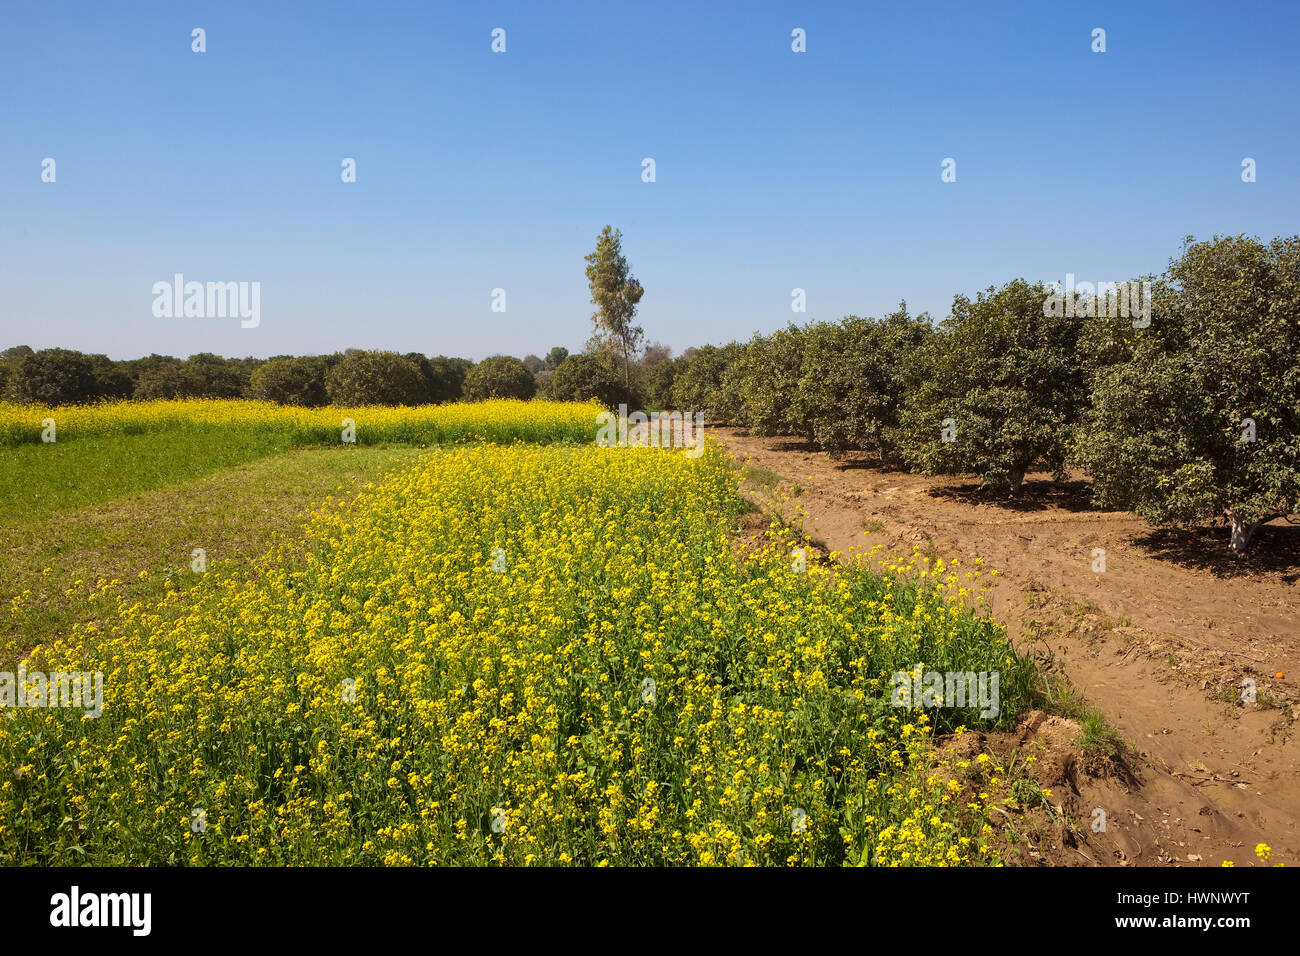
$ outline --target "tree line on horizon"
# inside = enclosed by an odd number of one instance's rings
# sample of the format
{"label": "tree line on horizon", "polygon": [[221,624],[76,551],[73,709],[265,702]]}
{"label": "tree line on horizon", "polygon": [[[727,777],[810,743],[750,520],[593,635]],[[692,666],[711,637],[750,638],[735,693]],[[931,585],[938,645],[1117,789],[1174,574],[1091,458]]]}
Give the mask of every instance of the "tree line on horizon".
{"label": "tree line on horizon", "polygon": [[[567,347],[553,347],[545,357],[493,355],[478,363],[462,358],[376,350],[351,349],[329,355],[229,358],[202,352],[184,359],[156,354],[118,362],[105,355],[58,348],[36,351],[22,344],[0,352],[0,398],[28,404],[63,405],[98,401],[203,398],[224,399],[247,398],[305,407],[381,405],[408,406],[493,398],[583,400],[594,397],[609,404],[667,401],[667,391],[657,388],[658,378],[645,370],[669,360],[671,351],[656,343],[642,351],[643,329],[630,325],[643,292],[621,251],[621,233],[607,225],[598,237],[596,249],[586,259],[595,331],[582,354],[570,355]],[[638,369],[634,389],[632,369],[634,358]],[[621,355],[622,383],[615,373]]]}
{"label": "tree line on horizon", "polygon": [[[621,402],[665,408],[671,379],[671,349],[655,342],[643,349],[625,370],[601,336],[593,336],[582,353],[556,346],[543,357],[494,355],[477,362],[465,358],[355,349],[324,355],[229,358],[200,352],[183,359],[159,354],[124,361],[64,348],[37,350],[23,344],[0,351],[0,400],[52,406],[128,400],[251,399],[304,407],[377,405],[410,406],[496,398],[574,400],[597,399],[614,408]],[[629,373],[630,389],[621,379]]]}
{"label": "tree line on horizon", "polygon": [[1147,325],[1108,312],[1099,296],[1063,311],[1044,308],[1053,288],[1019,278],[969,297],[957,294],[946,320],[910,314],[905,302],[885,317],[794,324],[741,342],[695,347],[678,356],[657,343],[641,348],[644,331],[631,325],[642,290],[622,257],[619,234],[606,227],[588,264],[596,330],[579,354],[555,347],[544,357],[464,359],[354,349],[328,356],[227,359],[204,353],[182,360],[156,355],[123,363],[57,348],[36,352],[22,346],[0,354],[0,394],[17,401],[56,404],[109,398],[246,397],[299,405],[419,404],[500,397],[598,401],[610,407],[703,412],[713,421],[743,426],[756,435],[794,435],[835,456],[858,451],[921,474],[976,474],[986,488],[1013,496],[1035,466],[1063,481],[1068,466],[1087,470],[1097,506],[1130,510],[1156,525],[1190,525],[1221,518],[1231,527],[1231,549],[1245,550],[1261,523],[1300,512],[1300,237],[1188,239],[1162,275],[1149,277],[1152,311]]}

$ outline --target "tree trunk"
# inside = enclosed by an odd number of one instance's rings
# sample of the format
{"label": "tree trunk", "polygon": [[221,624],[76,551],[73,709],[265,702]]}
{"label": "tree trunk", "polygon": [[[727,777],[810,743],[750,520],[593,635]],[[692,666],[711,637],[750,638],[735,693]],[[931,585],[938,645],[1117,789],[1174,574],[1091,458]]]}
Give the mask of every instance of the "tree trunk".
{"label": "tree trunk", "polygon": [[1230,538],[1229,549],[1236,553],[1241,553],[1247,550],[1255,532],[1263,521],[1247,522],[1236,509],[1228,508],[1226,514],[1230,528]]}
{"label": "tree trunk", "polygon": [[1025,468],[1014,468],[1009,477],[1010,493],[1013,497],[1018,494],[1022,485],[1025,474]]}

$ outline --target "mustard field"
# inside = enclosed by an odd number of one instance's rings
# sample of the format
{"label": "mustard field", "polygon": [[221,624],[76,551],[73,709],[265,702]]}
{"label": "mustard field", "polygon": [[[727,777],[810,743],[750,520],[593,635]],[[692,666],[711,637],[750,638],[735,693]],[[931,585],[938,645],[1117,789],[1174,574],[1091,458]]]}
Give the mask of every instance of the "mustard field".
{"label": "mustard field", "polygon": [[[599,447],[586,438],[559,444],[473,442],[416,453],[358,494],[322,501],[303,532],[245,567],[178,577],[159,600],[136,601],[116,579],[80,584],[97,617],[30,651],[0,721],[0,862],[23,864],[756,865],[996,865],[991,806],[1012,801],[1008,769],[986,755],[954,764],[933,746],[936,732],[1011,725],[1027,705],[1032,670],[976,601],[988,574],[913,557],[884,570],[815,559],[795,532],[775,522],[756,540],[738,542],[738,468],[713,444],[698,458],[673,450]],[[487,440],[494,428],[553,438],[595,427],[590,406],[488,404],[356,413],[352,418],[393,435],[440,427]],[[898,706],[890,675],[921,669],[1000,674],[997,714],[972,706]],[[174,418],[233,420],[268,412],[242,403],[191,402],[178,409],[117,407],[60,412],[67,433],[158,428]],[[57,673],[102,676],[100,712],[53,704]],[[291,429],[331,428],[340,411],[274,410]]]}
{"label": "mustard field", "polygon": [[183,399],[44,407],[0,401],[0,447],[69,441],[91,437],[122,436],[214,428],[285,434],[296,444],[372,444],[386,442],[429,444],[480,440],[498,442],[526,441],[531,442],[590,441],[596,430],[593,418],[600,408],[586,403],[503,400],[410,407],[371,406],[354,408],[303,408],[253,400]]}

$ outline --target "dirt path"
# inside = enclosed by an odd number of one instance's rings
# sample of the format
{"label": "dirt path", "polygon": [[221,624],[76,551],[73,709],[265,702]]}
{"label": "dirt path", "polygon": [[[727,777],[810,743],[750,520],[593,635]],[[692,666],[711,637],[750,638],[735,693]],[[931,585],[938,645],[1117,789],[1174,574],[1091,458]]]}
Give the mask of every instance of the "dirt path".
{"label": "dirt path", "polygon": [[[1071,772],[1063,803],[1085,832],[1082,847],[1039,847],[1036,858],[1053,863],[1251,865],[1259,841],[1274,848],[1273,862],[1300,865],[1300,744],[1295,733],[1300,713],[1300,528],[1279,521],[1262,530],[1253,554],[1234,561],[1226,551],[1226,532],[1158,533],[1128,513],[1093,510],[1082,480],[1057,488],[1045,476],[1031,475],[1016,504],[985,498],[968,479],[920,477],[851,458],[836,462],[792,439],[757,439],[738,429],[713,429],[740,462],[777,474],[808,535],[841,554],[868,550],[875,545],[909,554],[913,547],[970,566],[976,556],[1001,572],[993,608],[1019,646],[1064,675],[1136,750],[1131,779]],[[1096,807],[1106,811],[1107,831],[1094,834],[1088,824]],[[1242,702],[1243,679],[1255,681],[1256,702]],[[1104,572],[1094,571],[1095,549],[1105,549]],[[773,502],[760,486],[754,496]]]}

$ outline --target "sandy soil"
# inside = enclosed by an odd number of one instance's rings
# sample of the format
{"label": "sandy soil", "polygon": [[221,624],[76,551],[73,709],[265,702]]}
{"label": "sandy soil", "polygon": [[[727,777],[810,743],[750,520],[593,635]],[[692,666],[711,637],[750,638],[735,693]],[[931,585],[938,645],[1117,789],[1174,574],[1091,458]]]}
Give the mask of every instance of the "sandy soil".
{"label": "sandy soil", "polygon": [[[1274,862],[1300,866],[1300,692],[1300,527],[1277,521],[1262,529],[1250,553],[1235,560],[1227,550],[1227,531],[1157,532],[1129,513],[1095,510],[1080,476],[1059,487],[1045,475],[1031,475],[1014,503],[982,495],[972,479],[917,477],[861,457],[836,461],[794,439],[755,438],[736,428],[712,429],[740,462],[781,475],[780,492],[793,496],[784,505],[757,484],[751,494],[765,506],[797,511],[807,535],[842,555],[883,545],[886,551],[909,553],[916,544],[926,553],[970,564],[976,556],[1000,572],[993,608],[1023,652],[1033,653],[1043,667],[1063,675],[1123,736],[1133,750],[1121,764],[1099,772],[1070,755],[1069,722],[1039,714],[1029,717],[1014,744],[1043,747],[1061,808],[1079,824],[1075,832],[1045,832],[1027,851],[1026,862],[1089,865],[1253,865],[1256,843],[1270,844]],[[1255,681],[1256,702],[1242,702],[1243,679]],[[1096,808],[1106,811],[1106,832],[1091,832]],[[1105,549],[1105,572],[1094,572],[1094,549]]]}

